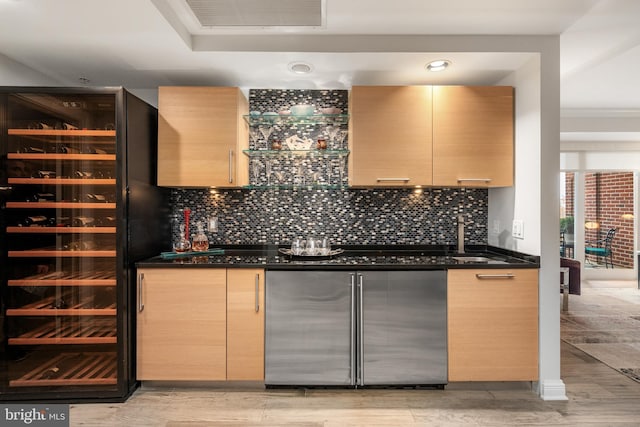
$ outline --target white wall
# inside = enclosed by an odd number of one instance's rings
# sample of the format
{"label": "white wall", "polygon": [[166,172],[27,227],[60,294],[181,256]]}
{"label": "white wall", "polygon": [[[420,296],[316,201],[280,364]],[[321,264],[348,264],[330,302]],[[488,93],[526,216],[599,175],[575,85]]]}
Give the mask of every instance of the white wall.
{"label": "white wall", "polygon": [[[541,127],[540,108],[540,56],[535,56],[524,66],[498,84],[515,86],[515,183],[514,187],[489,189],[489,244],[508,249],[540,256],[540,180],[540,132]],[[512,219],[524,220],[524,239],[514,239],[511,235]]]}
{"label": "white wall", "polygon": [[[560,117],[559,39],[551,40],[540,49],[541,54],[499,83],[515,86],[516,90],[515,167],[515,184],[513,188],[493,189],[489,190],[489,243],[505,248],[540,256],[539,287],[539,375],[538,391],[543,398],[549,400],[566,400],[566,388],[560,377],[560,362],[559,265],[558,242],[559,200]],[[513,219],[524,220],[524,239],[516,240],[511,237],[511,224]]]}
{"label": "white wall", "polygon": [[0,54],[0,86],[59,86],[61,83],[50,77],[42,73],[13,60],[5,55]]}

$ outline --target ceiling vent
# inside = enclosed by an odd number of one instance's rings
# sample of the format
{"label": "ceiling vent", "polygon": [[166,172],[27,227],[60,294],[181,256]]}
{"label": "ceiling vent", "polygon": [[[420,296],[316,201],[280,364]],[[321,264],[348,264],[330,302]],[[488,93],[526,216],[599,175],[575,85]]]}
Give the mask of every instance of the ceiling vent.
{"label": "ceiling vent", "polygon": [[307,26],[316,27],[323,25],[323,0],[186,0],[187,5],[203,27],[303,27]]}

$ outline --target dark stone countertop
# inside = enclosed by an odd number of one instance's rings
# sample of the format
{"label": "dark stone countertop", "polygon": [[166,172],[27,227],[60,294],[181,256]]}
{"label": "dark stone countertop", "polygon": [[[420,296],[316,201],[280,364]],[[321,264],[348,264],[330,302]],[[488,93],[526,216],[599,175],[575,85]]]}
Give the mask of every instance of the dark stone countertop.
{"label": "dark stone countertop", "polygon": [[[257,245],[255,246],[215,246],[211,247],[224,249],[225,253],[221,255],[191,256],[172,259],[164,259],[158,256],[137,262],[137,268],[157,268],[161,267],[184,268],[202,267],[219,268],[263,268],[275,270],[292,269],[320,269],[343,270],[365,269],[370,270],[415,270],[477,268],[513,269],[518,268],[539,268],[539,257],[524,254],[490,246],[478,245],[465,247],[465,254],[458,255],[453,247],[442,245],[385,245],[337,246],[345,252],[331,257],[293,257],[280,253],[278,249],[287,247],[275,245]],[[462,261],[454,258],[459,256],[489,258],[489,261],[476,260]]]}

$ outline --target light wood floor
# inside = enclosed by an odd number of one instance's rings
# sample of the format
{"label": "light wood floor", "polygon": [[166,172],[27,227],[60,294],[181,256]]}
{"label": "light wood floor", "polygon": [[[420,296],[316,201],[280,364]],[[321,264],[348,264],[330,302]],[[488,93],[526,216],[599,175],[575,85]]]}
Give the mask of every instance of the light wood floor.
{"label": "light wood floor", "polygon": [[[92,404],[72,405],[70,413],[71,426],[166,426],[170,427],[245,426],[486,426],[548,426],[552,425],[575,426],[640,426],[640,383],[620,373],[571,345],[563,342],[561,348],[561,375],[567,388],[568,401],[556,402],[544,402],[530,388],[530,383],[451,383],[443,390],[265,390],[259,387],[227,388],[177,388],[146,387],[137,391],[127,402],[119,404]],[[574,297],[570,307],[578,309],[578,296]]]}

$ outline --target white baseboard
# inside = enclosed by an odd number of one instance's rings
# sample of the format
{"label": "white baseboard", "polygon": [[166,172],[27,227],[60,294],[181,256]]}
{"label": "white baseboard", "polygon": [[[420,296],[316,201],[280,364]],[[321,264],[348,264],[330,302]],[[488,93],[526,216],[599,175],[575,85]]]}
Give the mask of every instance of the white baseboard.
{"label": "white baseboard", "polygon": [[555,380],[544,380],[537,383],[537,387],[538,393],[543,400],[548,401],[565,401],[569,399],[566,395],[566,390],[564,382],[560,379]]}

